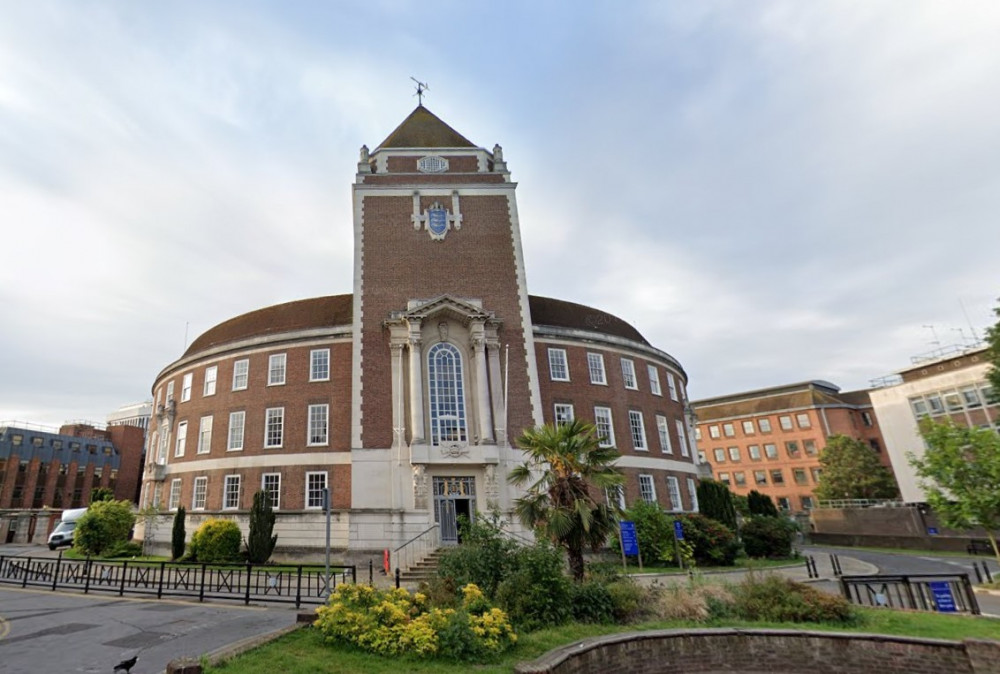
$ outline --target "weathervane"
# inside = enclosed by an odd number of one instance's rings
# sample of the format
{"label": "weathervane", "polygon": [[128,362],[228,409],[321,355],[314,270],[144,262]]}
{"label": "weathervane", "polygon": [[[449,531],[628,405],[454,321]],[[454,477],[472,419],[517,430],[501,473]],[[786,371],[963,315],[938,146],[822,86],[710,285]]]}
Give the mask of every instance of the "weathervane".
{"label": "weathervane", "polygon": [[416,94],[414,94],[418,96],[418,105],[422,105],[422,97],[425,91],[429,89],[429,86],[425,83],[423,83],[411,76],[410,79],[416,83]]}

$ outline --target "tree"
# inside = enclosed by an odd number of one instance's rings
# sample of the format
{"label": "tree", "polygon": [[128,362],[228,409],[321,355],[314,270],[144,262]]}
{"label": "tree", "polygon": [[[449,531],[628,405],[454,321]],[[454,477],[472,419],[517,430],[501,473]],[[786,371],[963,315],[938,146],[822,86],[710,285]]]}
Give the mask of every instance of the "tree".
{"label": "tree", "polygon": [[747,499],[748,509],[751,516],[755,515],[769,517],[779,517],[778,511],[770,496],[761,493],[756,490],[751,490],[748,494]]}
{"label": "tree", "polygon": [[608,489],[623,484],[624,478],[613,465],[620,454],[613,448],[602,447],[595,427],[576,419],[567,423],[524,430],[516,445],[528,454],[526,463],[513,468],[508,478],[512,484],[521,485],[532,482],[525,495],[515,501],[515,512],[523,524],[536,529],[566,551],[569,566],[574,579],[581,582],[584,575],[583,551],[586,546],[596,551],[604,545],[617,526],[616,510],[593,497],[592,491]]}
{"label": "tree", "polygon": [[174,516],[171,541],[172,559],[177,560],[184,556],[186,535],[185,526],[185,520],[186,514],[184,506],[179,506]]}
{"label": "tree", "polygon": [[994,400],[1000,397],[1000,304],[994,310],[994,314],[998,317],[997,323],[987,329],[988,357],[992,366],[987,373],[987,378],[992,387]]}
{"label": "tree", "polygon": [[74,547],[83,554],[99,556],[117,544],[126,542],[135,521],[135,516],[132,512],[132,505],[128,500],[112,501],[93,502],[78,522],[74,534]]}
{"label": "tree", "polygon": [[699,481],[697,488],[698,509],[702,514],[727,526],[733,531],[737,531],[737,514],[732,493],[726,485],[714,480],[704,479]]}
{"label": "tree", "polygon": [[249,532],[246,544],[248,562],[262,564],[269,560],[276,544],[277,535],[272,535],[276,517],[272,508],[267,492],[260,490],[254,494],[253,504],[250,511]]}
{"label": "tree", "polygon": [[890,499],[898,497],[899,492],[895,479],[890,470],[880,462],[874,450],[862,441],[839,434],[829,437],[819,460],[823,470],[814,493],[819,500],[858,499]]}
{"label": "tree", "polygon": [[957,529],[971,529],[978,526],[985,530],[998,561],[1000,556],[995,533],[1000,525],[1000,437],[993,430],[958,426],[949,420],[940,424],[925,418],[919,428],[928,447],[921,458],[910,453],[908,457],[919,478],[928,502],[945,525]]}
{"label": "tree", "polygon": [[112,489],[105,487],[96,487],[91,489],[90,502],[93,503],[101,501],[110,501],[114,500],[114,493]]}

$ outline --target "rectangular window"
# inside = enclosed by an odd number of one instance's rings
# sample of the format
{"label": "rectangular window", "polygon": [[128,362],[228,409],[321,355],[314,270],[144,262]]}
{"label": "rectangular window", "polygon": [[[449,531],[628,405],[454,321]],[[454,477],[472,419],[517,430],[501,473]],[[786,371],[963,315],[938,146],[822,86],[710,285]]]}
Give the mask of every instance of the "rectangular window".
{"label": "rectangular window", "polygon": [[805,511],[811,509],[814,507],[813,500],[812,496],[802,496],[800,500],[801,500],[802,507]]}
{"label": "rectangular window", "polygon": [[276,385],[284,385],[286,380],[286,354],[282,353],[280,354],[273,354],[269,356],[268,383],[269,386]]}
{"label": "rectangular window", "polygon": [[227,446],[227,451],[238,451],[243,449],[244,441],[245,411],[230,412]]}
{"label": "rectangular window", "polygon": [[603,355],[595,353],[587,353],[589,375],[591,384],[606,385],[606,376]]}
{"label": "rectangular window", "polygon": [[742,471],[738,471],[733,473],[734,481],[735,485],[739,487],[746,487],[746,473]]}
{"label": "rectangular window", "polygon": [[806,413],[799,413],[796,417],[797,424],[800,429],[807,429],[811,428],[811,421],[809,415]]}
{"label": "rectangular window", "polygon": [[757,461],[761,459],[761,451],[759,445],[748,445],[748,454],[751,460]]}
{"label": "rectangular window", "polygon": [[774,459],[778,457],[778,453],[777,449],[776,444],[771,443],[767,443],[764,445],[765,455],[768,459]]}
{"label": "rectangular window", "polygon": [[247,389],[248,384],[249,359],[242,359],[234,362],[232,390],[234,391]]}
{"label": "rectangular window", "polygon": [[182,383],[181,398],[180,397],[181,402],[189,401],[191,397],[193,377],[193,373],[188,373],[183,375]]}
{"label": "rectangular window", "polygon": [[616,485],[605,489],[605,493],[608,505],[616,507],[622,510],[626,508],[624,485]]}
{"label": "rectangular window", "polygon": [[725,437],[730,438],[735,437],[735,432],[733,423],[724,423],[723,426],[723,433]]}
{"label": "rectangular window", "polygon": [[685,427],[685,422],[679,419],[675,421],[678,439],[681,454],[684,458],[689,456],[689,448],[687,435]]}
{"label": "rectangular window", "polygon": [[306,472],[306,481],[305,507],[309,509],[318,509],[324,507],[324,501],[323,494],[327,487],[327,472]]}
{"label": "rectangular window", "polygon": [[636,450],[647,451],[646,439],[642,413],[633,410],[629,412],[629,418],[631,434],[633,445]]}
{"label": "rectangular window", "polygon": [[881,453],[882,449],[878,439],[874,438],[870,438],[869,443],[872,449],[877,453]]}
{"label": "rectangular window", "polygon": [[874,423],[873,417],[871,413],[866,411],[862,411],[861,416],[864,427],[873,427]]}
{"label": "rectangular window", "polygon": [[782,430],[789,431],[793,429],[793,425],[792,418],[786,415],[787,416],[779,416],[779,423]]}
{"label": "rectangular window", "polygon": [[558,425],[566,425],[573,421],[574,417],[574,409],[572,404],[557,404],[554,405],[554,413],[555,423]]}
{"label": "rectangular window", "polygon": [[171,486],[169,495],[168,506],[168,510],[175,510],[179,507],[180,500],[182,481],[181,479],[173,479],[171,482]]}
{"label": "rectangular window", "polygon": [[188,422],[184,421],[179,423],[177,427],[175,449],[175,457],[183,457],[185,452],[187,428]]}
{"label": "rectangular window", "polygon": [[814,467],[809,469],[812,477],[813,484],[818,484],[822,473],[822,468]]}
{"label": "rectangular window", "polygon": [[755,484],[759,486],[767,484],[767,472],[763,470],[754,471],[754,476]]}
{"label": "rectangular window", "polygon": [[724,463],[726,459],[725,449],[719,448],[715,448],[714,453],[715,461],[718,463]]}
{"label": "rectangular window", "polygon": [[168,382],[166,392],[166,399],[168,403],[174,399],[174,381],[172,380]]}
{"label": "rectangular window", "polygon": [[667,379],[668,387],[670,398],[674,401],[679,401],[677,386],[675,378],[673,374],[667,371]]}
{"label": "rectangular window", "polygon": [[758,420],[758,427],[761,433],[771,433],[771,426],[769,418],[762,418]]}
{"label": "rectangular window", "polygon": [[667,418],[662,415],[656,415],[656,423],[662,453],[673,453],[669,432],[669,427]]}
{"label": "rectangular window", "polygon": [[308,445],[313,446],[324,445],[328,445],[328,428],[329,408],[328,404],[308,405],[309,432]]}
{"label": "rectangular window", "polygon": [[274,510],[278,510],[280,506],[280,497],[281,473],[271,473],[269,474],[263,474],[261,488],[267,495],[271,506]]}
{"label": "rectangular window", "polygon": [[921,418],[929,414],[927,403],[922,398],[916,398],[914,399],[910,399],[910,403],[914,414],[916,417]]}
{"label": "rectangular window", "polygon": [[651,393],[658,396],[662,396],[661,387],[657,368],[653,365],[647,365],[648,372],[650,383],[650,389]]}
{"label": "rectangular window", "polygon": [[982,403],[975,388],[969,387],[961,390],[961,394],[963,398],[966,407],[971,409],[981,407]]}
{"label": "rectangular window", "polygon": [[207,477],[196,477],[194,481],[194,486],[192,500],[192,510],[204,510],[206,506],[207,486]]}
{"label": "rectangular window", "polygon": [[310,351],[310,381],[326,381],[330,379],[330,349],[318,349]]}
{"label": "rectangular window", "polygon": [[203,396],[209,396],[216,394],[216,387],[218,370],[218,366],[208,366],[205,371],[205,376],[203,388]]}
{"label": "rectangular window", "polygon": [[696,441],[701,441],[702,439],[702,431],[700,426],[695,428],[695,437]]}
{"label": "rectangular window", "polygon": [[729,457],[731,461],[736,462],[741,461],[741,455],[739,447],[732,446],[728,448]]}
{"label": "rectangular window", "polygon": [[637,389],[637,384],[634,363],[631,359],[621,358],[621,367],[623,376],[624,386],[627,389]]}
{"label": "rectangular window", "polygon": [[742,422],[742,428],[745,435],[755,435],[755,430],[754,425],[752,421],[747,420]]}
{"label": "rectangular window", "polygon": [[283,430],[284,408],[268,408],[265,412],[265,433],[264,448],[278,448],[282,447],[283,441]]}
{"label": "rectangular window", "polygon": [[223,509],[235,509],[239,508],[240,500],[240,487],[241,479],[240,475],[225,475]]}
{"label": "rectangular window", "polygon": [[548,348],[548,354],[550,374],[550,378],[555,381],[568,381],[570,380],[565,349],[555,348]]}
{"label": "rectangular window", "polygon": [[605,447],[615,447],[615,439],[612,418],[612,414],[610,408],[604,407],[594,407],[595,423],[598,436],[601,439],[600,446]]}
{"label": "rectangular window", "polygon": [[731,484],[731,478],[729,472],[718,472],[718,481],[728,486],[732,485]]}
{"label": "rectangular window", "polygon": [[784,485],[784,480],[783,473],[782,469],[771,469],[770,474],[772,484],[777,485]]}
{"label": "rectangular window", "polygon": [[640,498],[647,503],[655,503],[656,501],[655,485],[652,476],[647,474],[640,474],[639,476]]}
{"label": "rectangular window", "polygon": [[199,427],[199,433],[197,451],[198,454],[205,454],[210,453],[212,436],[213,420],[213,416],[206,416],[200,418]]}
{"label": "rectangular window", "polygon": [[987,384],[985,385],[981,385],[980,391],[982,398],[985,402],[986,405],[990,406],[997,405],[1000,401],[1000,396],[995,395],[993,387]]}
{"label": "rectangular window", "polygon": [[785,444],[786,452],[789,458],[798,458],[800,453],[799,446],[797,441],[786,441]]}
{"label": "rectangular window", "polygon": [[666,480],[671,504],[671,510],[677,512],[683,510],[683,504],[678,479],[673,476],[667,476]]}
{"label": "rectangular window", "polygon": [[790,510],[790,505],[788,497],[778,497],[776,500],[776,505],[779,510],[784,512]]}
{"label": "rectangular window", "polygon": [[798,485],[808,485],[808,479],[806,470],[801,468],[794,468],[793,471],[793,478],[794,482]]}
{"label": "rectangular window", "polygon": [[931,415],[939,415],[944,413],[944,406],[939,395],[935,394],[933,395],[929,395],[926,399],[931,411]]}
{"label": "rectangular window", "polygon": [[944,400],[946,407],[949,412],[954,412],[961,411],[963,407],[962,399],[957,392],[949,392],[944,394]]}
{"label": "rectangular window", "polygon": [[721,436],[719,427],[717,425],[709,426],[709,434],[710,438],[715,439],[719,439]]}
{"label": "rectangular window", "polygon": [[806,454],[815,456],[817,453],[817,448],[815,440],[807,439],[803,441],[803,447]]}

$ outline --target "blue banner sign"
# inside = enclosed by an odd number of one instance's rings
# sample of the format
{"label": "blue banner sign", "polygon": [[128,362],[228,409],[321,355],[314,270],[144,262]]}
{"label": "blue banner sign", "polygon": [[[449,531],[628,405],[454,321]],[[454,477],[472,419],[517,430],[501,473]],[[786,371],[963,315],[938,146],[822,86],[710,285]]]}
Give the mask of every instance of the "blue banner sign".
{"label": "blue banner sign", "polygon": [[639,549],[635,523],[631,521],[620,521],[620,530],[623,553],[627,556],[639,556]]}
{"label": "blue banner sign", "polygon": [[950,584],[949,582],[943,581],[938,581],[934,582],[929,582],[928,586],[931,592],[938,612],[956,612],[957,610]]}
{"label": "blue banner sign", "polygon": [[680,520],[674,520],[674,528],[675,536],[677,540],[684,540],[684,533],[682,523]]}
{"label": "blue banner sign", "polygon": [[927,530],[928,535],[938,535],[939,531],[936,527],[928,527]]}

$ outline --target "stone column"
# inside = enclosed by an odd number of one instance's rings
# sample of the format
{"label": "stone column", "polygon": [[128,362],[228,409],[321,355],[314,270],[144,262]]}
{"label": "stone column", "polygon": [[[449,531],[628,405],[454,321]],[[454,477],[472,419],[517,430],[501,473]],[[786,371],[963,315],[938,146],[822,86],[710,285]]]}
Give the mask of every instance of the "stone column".
{"label": "stone column", "polygon": [[506,441],[506,437],[504,404],[501,359],[500,355],[501,345],[498,339],[489,339],[487,342],[490,380],[489,381],[492,404],[494,430],[497,443],[503,445]]}
{"label": "stone column", "polygon": [[394,437],[394,445],[400,447],[405,444],[405,431],[404,392],[402,378],[403,367],[402,362],[402,354],[405,342],[394,342],[390,344],[391,356],[391,387],[392,421]]}
{"label": "stone column", "polygon": [[411,432],[411,444],[421,443],[425,440],[422,376],[422,343],[418,333],[411,332],[409,340],[410,410]]}
{"label": "stone column", "polygon": [[492,425],[489,394],[486,355],[486,343],[484,337],[476,337],[472,340],[475,358],[476,376],[476,387],[480,444],[492,444],[494,438]]}

